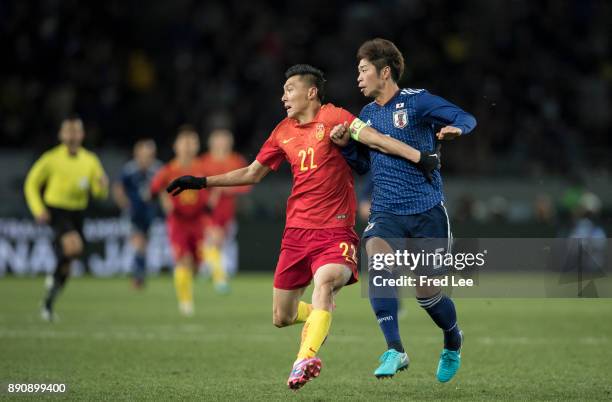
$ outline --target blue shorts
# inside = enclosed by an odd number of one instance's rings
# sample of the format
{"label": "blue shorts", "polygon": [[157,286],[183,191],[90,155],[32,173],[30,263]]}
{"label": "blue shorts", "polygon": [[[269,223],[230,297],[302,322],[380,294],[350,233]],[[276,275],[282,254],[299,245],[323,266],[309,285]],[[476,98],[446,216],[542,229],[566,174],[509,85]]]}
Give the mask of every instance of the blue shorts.
{"label": "blue shorts", "polygon": [[140,213],[142,214],[131,214],[130,217],[131,228],[132,232],[140,232],[146,236],[151,225],[154,219],[154,217],[150,214]]}
{"label": "blue shorts", "polygon": [[379,237],[384,239],[403,238],[440,238],[451,239],[451,235],[449,218],[445,208],[441,203],[428,210],[419,214],[409,215],[397,215],[386,212],[373,212],[369,218],[368,225],[364,231],[363,236],[364,240],[373,237]]}
{"label": "blue shorts", "polygon": [[[450,253],[452,237],[448,215],[442,203],[424,212],[412,215],[397,215],[386,212],[374,212],[370,215],[368,224],[363,234],[364,245],[369,238],[377,237],[385,240],[394,251],[401,250],[406,250],[412,253]],[[437,275],[445,273],[445,269],[438,269],[430,272],[431,267],[423,266],[425,275],[433,271]],[[422,271],[417,268],[417,272]]]}

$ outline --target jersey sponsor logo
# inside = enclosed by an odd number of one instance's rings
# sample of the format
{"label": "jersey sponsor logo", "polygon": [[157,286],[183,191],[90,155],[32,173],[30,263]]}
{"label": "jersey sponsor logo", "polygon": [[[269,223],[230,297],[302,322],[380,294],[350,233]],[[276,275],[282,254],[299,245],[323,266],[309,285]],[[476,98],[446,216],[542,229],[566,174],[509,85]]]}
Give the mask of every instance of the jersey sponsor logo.
{"label": "jersey sponsor logo", "polygon": [[316,125],[316,129],[315,136],[318,141],[320,141],[324,138],[325,132],[325,127],[323,123],[319,123]]}
{"label": "jersey sponsor logo", "polygon": [[282,141],[283,144],[286,144],[295,138],[296,137],[291,137],[291,138],[283,140]]}
{"label": "jersey sponsor logo", "polygon": [[401,109],[403,110],[398,110],[393,112],[393,123],[396,128],[405,128],[408,123],[407,109]]}
{"label": "jersey sponsor logo", "polygon": [[337,219],[341,220],[342,219],[346,219],[347,217],[347,215],[345,214],[339,214],[341,215],[337,215],[336,218]]}
{"label": "jersey sponsor logo", "polygon": [[396,105],[396,109],[400,109],[404,107],[404,103],[402,101],[401,103],[397,103]]}
{"label": "jersey sponsor logo", "polygon": [[375,222],[371,222],[373,223],[368,223],[368,224],[364,231],[366,232],[370,230],[375,226]]}

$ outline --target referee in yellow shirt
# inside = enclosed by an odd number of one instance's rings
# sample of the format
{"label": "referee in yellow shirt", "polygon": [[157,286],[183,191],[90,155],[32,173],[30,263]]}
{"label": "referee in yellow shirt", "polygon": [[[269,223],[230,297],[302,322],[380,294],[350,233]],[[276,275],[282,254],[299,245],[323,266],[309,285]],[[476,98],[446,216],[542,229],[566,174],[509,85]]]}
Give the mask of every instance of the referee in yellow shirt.
{"label": "referee in yellow shirt", "polygon": [[[38,223],[51,225],[55,238],[54,245],[57,263],[52,281],[48,285],[48,291],[45,297],[41,312],[42,318],[48,321],[53,320],[53,304],[58,294],[64,286],[69,275],[71,261],[81,255],[83,248],[82,226],[83,222],[83,212],[87,206],[90,192],[94,198],[106,198],[108,194],[108,179],[97,156],[81,146],[84,136],[83,122],[79,117],[71,116],[62,122],[59,134],[61,144],[47,151],[34,163],[27,176],[24,190],[27,203],[33,215]],[[45,185],[45,188],[41,198],[41,188]]]}

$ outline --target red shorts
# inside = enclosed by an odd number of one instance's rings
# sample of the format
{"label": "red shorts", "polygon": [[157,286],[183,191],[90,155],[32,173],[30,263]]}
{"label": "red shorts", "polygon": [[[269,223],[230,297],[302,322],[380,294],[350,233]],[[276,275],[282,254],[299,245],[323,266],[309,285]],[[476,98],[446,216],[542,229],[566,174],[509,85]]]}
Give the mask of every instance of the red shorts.
{"label": "red shorts", "polygon": [[352,272],[351,278],[347,284],[357,283],[358,278],[357,259],[359,239],[352,227],[340,227],[342,228],[319,229],[286,228],[283,235],[280,253],[274,276],[274,287],[279,289],[290,290],[298,289],[309,285],[317,269],[326,264],[334,263],[348,266]]}
{"label": "red shorts", "polygon": [[198,265],[201,261],[201,252],[204,236],[205,225],[204,220],[197,220],[186,222],[175,220],[168,220],[167,223],[169,241],[173,252],[174,259],[176,261],[186,256],[191,256]]}

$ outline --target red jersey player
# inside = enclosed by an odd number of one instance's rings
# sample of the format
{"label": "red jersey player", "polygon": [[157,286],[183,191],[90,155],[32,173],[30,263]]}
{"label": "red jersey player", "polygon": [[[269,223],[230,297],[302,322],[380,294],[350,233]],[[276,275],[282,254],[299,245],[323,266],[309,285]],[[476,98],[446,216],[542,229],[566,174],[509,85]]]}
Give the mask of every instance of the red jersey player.
{"label": "red jersey player", "polygon": [[198,134],[193,127],[186,125],[180,127],[174,144],[175,158],[161,168],[151,181],[151,194],[160,194],[162,205],[166,213],[167,230],[175,261],[174,278],[180,312],[184,315],[192,315],[194,311],[192,286],[193,274],[200,260],[200,250],[203,241],[205,226],[208,192],[186,192],[177,197],[169,197],[165,192],[159,193],[174,179],[185,174],[204,174],[201,163],[196,158],[200,146]]}
{"label": "red jersey player", "polygon": [[[235,202],[236,196],[250,191],[250,186],[241,186],[228,188],[217,187],[210,190],[208,204],[211,210],[211,219],[206,229],[204,252],[204,258],[211,272],[214,285],[216,290],[221,293],[229,292],[228,274],[236,271],[238,253],[236,239],[237,225],[235,221]],[[200,157],[200,161],[203,167],[203,174],[207,176],[213,176],[244,167],[248,164],[241,155],[233,151],[233,133],[226,129],[215,129],[210,134],[208,140],[208,152]]]}
{"label": "red jersey player", "polygon": [[[185,176],[175,180],[166,190],[174,195],[182,194],[183,190],[222,186],[237,186],[257,183],[272,170],[277,170],[283,160],[289,161],[294,178],[292,191],[287,203],[287,218],[279,257],[274,276],[273,303],[273,324],[279,328],[304,321],[301,346],[288,380],[288,387],[298,389],[311,379],[318,376],[321,368],[321,361],[316,355],[330,328],[334,296],[343,286],[357,281],[357,256],[358,238],[353,229],[356,205],[352,174],[339,149],[332,143],[330,136],[332,128],[347,123],[359,141],[382,152],[395,154],[416,163],[421,162],[421,153],[408,145],[379,133],[345,110],[330,104],[322,105],[324,82],[322,71],[308,65],[297,65],[287,69],[282,100],[288,117],[281,121],[264,144],[254,162],[247,167],[220,175],[208,177]],[[311,305],[299,300],[313,278],[314,286]]]}

